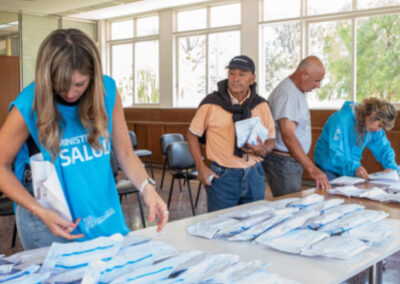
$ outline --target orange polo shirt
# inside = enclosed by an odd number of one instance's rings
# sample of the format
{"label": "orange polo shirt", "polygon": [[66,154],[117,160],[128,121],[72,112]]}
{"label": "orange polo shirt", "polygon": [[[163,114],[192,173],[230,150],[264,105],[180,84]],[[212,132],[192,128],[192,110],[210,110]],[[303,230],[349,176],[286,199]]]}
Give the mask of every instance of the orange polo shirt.
{"label": "orange polo shirt", "polygon": [[[234,155],[235,139],[235,128],[232,116],[233,114],[214,104],[203,104],[197,111],[191,122],[189,131],[200,138],[206,130],[206,154],[208,159],[224,167],[231,168],[246,168],[252,166],[256,163],[262,161],[262,158],[258,156],[250,154],[249,153],[247,162],[243,156],[242,158]],[[261,122],[269,131],[268,138],[275,138],[275,127],[273,118],[270,110],[268,104],[265,102],[257,105],[251,112],[253,117],[259,117]],[[235,103],[233,97],[231,96],[232,103]],[[241,103],[245,101],[244,99]]]}

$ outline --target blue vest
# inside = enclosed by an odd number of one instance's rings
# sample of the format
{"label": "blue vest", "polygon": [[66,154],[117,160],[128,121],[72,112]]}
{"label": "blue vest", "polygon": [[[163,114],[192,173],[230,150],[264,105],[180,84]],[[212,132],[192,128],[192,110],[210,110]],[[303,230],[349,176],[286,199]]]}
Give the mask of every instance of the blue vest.
{"label": "blue vest", "polygon": [[[57,103],[58,110],[63,119],[63,134],[60,141],[60,150],[54,162],[55,167],[73,219],[82,218],[75,232],[84,234],[85,238],[79,239],[82,241],[101,236],[107,236],[117,233],[125,234],[130,231],[125,222],[116,187],[110,163],[111,140],[108,141],[102,138],[99,140],[104,149],[98,150],[93,149],[87,141],[88,133],[81,123],[79,115],[79,105],[71,106]],[[11,105],[16,107],[22,115],[32,137],[43,155],[44,159],[48,161],[52,160],[51,154],[38,142],[38,131],[36,127],[37,119],[37,112],[32,110],[34,95],[34,82],[24,89]],[[112,112],[114,107],[116,95],[116,86],[114,80],[108,76],[104,76],[105,100],[105,107],[108,118],[108,130],[111,139],[112,127]],[[28,148],[26,142],[17,155],[15,162],[15,174],[22,182],[23,171],[29,160]]]}

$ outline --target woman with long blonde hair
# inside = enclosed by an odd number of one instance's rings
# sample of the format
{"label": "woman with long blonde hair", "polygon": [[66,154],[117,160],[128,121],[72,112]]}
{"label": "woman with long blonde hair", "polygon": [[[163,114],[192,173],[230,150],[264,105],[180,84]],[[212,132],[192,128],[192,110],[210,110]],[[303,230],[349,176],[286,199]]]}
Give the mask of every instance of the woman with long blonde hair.
{"label": "woman with long blonde hair", "polygon": [[350,102],[346,102],[341,109],[330,116],[324,127],[315,147],[314,156],[315,163],[326,173],[329,180],[333,179],[339,176],[357,176],[368,180],[368,173],[361,163],[361,158],[363,151],[366,147],[370,150],[378,162],[380,162],[384,169],[400,171],[395,159],[395,153],[389,141],[386,136],[385,132],[393,128],[397,113],[395,107],[387,101],[372,97],[364,99],[361,103]]}
{"label": "woman with long blonde hair", "polygon": [[[53,31],[41,44],[38,54],[35,72],[35,82],[25,88],[11,105],[9,116],[0,131],[0,188],[2,192],[17,203],[16,210],[17,227],[23,247],[29,249],[51,245],[53,241],[64,242],[76,239],[83,240],[116,233],[127,234],[129,230],[125,222],[120,204],[110,163],[110,152],[112,148],[123,171],[136,187],[142,192],[145,202],[149,207],[149,217],[151,221],[158,215],[158,230],[162,229],[168,219],[167,206],[156,192],[140,161],[134,153],[131,144],[121,102],[114,80],[107,76],[103,76],[99,53],[95,45],[86,34],[75,29]],[[33,196],[30,163],[30,156],[41,154],[44,160],[52,163],[56,170],[73,221],[64,220],[55,210],[43,208]],[[14,160],[14,172],[10,169]]]}

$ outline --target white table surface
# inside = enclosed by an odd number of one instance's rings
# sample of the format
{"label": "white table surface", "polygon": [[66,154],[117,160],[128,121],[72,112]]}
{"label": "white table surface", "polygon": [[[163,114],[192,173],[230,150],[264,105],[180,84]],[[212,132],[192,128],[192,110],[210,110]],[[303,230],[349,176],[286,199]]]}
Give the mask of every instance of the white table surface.
{"label": "white table surface", "polygon": [[[261,260],[272,263],[268,270],[283,277],[305,283],[319,284],[330,283],[340,283],[389,256],[400,250],[400,220],[392,219],[386,219],[387,223],[398,228],[398,232],[381,245],[372,247],[355,257],[349,260],[343,260],[321,257],[309,257],[281,252],[261,245],[248,242],[233,242],[225,240],[211,240],[199,237],[189,235],[186,231],[186,226],[191,225],[195,223],[238,208],[238,207],[228,209],[214,212],[201,215],[167,223],[160,235],[155,237],[155,240],[162,240],[180,249],[191,250],[215,251],[217,253],[230,253],[239,255],[242,261]],[[155,227],[151,227],[135,231],[135,233],[146,236],[153,236],[157,233]],[[267,201],[258,201],[250,204],[242,205],[243,207],[263,204],[267,204]]]}

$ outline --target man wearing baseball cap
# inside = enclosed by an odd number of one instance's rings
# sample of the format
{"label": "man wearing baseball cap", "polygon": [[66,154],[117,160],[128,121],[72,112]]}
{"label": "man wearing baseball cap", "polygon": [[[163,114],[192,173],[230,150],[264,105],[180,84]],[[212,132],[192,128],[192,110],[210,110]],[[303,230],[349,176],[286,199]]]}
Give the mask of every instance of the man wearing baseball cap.
{"label": "man wearing baseball cap", "polygon": [[[228,71],[228,78],[217,83],[217,90],[205,97],[201,103],[190,125],[187,135],[187,139],[198,170],[198,179],[205,185],[207,193],[207,204],[209,212],[234,206],[241,204],[264,199],[265,189],[263,170],[261,163],[262,157],[272,150],[274,144],[275,132],[274,122],[267,102],[256,93],[255,72],[255,65],[252,59],[244,55],[240,55],[232,58],[227,67]],[[269,131],[268,138],[264,142],[258,136],[258,145],[247,144],[247,147],[241,148],[236,147],[236,136],[234,122],[247,119],[252,117],[259,117],[261,123]],[[211,161],[211,167],[207,166],[202,157],[200,145],[201,138],[205,138],[207,158]]]}

